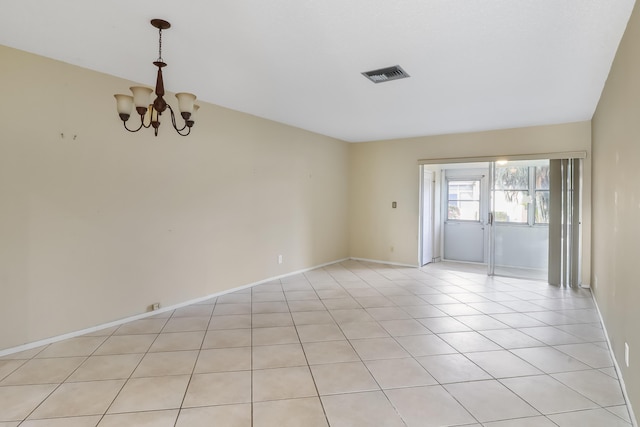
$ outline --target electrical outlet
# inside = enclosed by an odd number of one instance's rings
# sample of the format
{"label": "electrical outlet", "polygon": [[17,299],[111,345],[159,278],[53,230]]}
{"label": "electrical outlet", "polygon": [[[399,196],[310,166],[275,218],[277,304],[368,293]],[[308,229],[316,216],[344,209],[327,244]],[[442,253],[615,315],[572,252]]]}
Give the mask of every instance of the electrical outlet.
{"label": "electrical outlet", "polygon": [[153,303],[151,307],[152,311],[154,311],[159,310],[160,306],[160,303]]}
{"label": "electrical outlet", "polygon": [[283,255],[280,254],[279,256],[278,254],[278,259],[277,257],[278,264],[283,264]]}
{"label": "electrical outlet", "polygon": [[629,366],[629,347],[628,343],[625,342],[625,362],[627,369]]}

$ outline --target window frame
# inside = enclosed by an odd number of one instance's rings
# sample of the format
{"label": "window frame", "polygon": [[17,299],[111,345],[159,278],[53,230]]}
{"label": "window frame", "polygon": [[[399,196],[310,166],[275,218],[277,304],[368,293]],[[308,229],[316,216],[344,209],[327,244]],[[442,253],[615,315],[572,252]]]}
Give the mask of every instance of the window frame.
{"label": "window frame", "polygon": [[[482,179],[479,177],[470,177],[457,176],[453,177],[447,177],[445,181],[446,187],[446,211],[445,222],[481,223],[483,222],[482,207],[481,201],[482,199]],[[463,219],[449,218],[449,213],[450,201],[463,202],[476,202],[478,206],[478,219],[476,220]],[[466,182],[477,182],[478,188],[478,199],[464,200],[457,199],[453,200],[450,197],[450,182]]]}

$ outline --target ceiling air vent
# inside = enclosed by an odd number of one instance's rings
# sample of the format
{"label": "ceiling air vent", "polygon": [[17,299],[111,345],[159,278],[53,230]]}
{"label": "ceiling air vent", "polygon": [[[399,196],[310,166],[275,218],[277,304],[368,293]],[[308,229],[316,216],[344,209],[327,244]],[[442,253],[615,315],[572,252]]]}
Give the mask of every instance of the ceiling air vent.
{"label": "ceiling air vent", "polygon": [[398,65],[394,66],[361,73],[370,80],[375,83],[379,83],[411,77]]}

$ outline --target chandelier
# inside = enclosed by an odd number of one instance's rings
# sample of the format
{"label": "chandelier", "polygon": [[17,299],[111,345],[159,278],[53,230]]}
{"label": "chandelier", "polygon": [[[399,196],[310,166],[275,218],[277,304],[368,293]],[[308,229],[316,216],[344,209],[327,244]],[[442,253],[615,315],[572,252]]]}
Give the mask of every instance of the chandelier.
{"label": "chandelier", "polygon": [[[162,31],[171,27],[170,23],[160,19],[153,19],[150,24],[159,30],[159,52],[158,59],[152,63],[158,68],[155,90],[156,99],[150,104],[150,99],[153,89],[136,85],[130,88],[133,96],[120,94],[116,94],[117,110],[125,128],[130,132],[136,132],[144,128],[153,128],[156,137],[160,126],[160,116],[168,109],[170,113],[172,126],[180,136],[187,136],[194,124],[194,118],[199,106],[194,104],[196,96],[190,93],[177,93],[178,105],[184,123],[182,127],[178,127],[173,109],[164,99],[164,88],[162,70],[167,65],[162,58]],[[134,104],[140,119],[140,124],[135,130],[127,126]]]}

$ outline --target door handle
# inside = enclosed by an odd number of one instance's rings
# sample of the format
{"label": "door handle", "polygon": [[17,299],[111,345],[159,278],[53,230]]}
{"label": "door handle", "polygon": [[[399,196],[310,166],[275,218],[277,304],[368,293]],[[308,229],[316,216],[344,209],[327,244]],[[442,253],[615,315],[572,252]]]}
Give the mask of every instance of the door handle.
{"label": "door handle", "polygon": [[493,225],[494,216],[493,212],[489,212],[488,216],[488,220],[487,224],[489,225]]}

